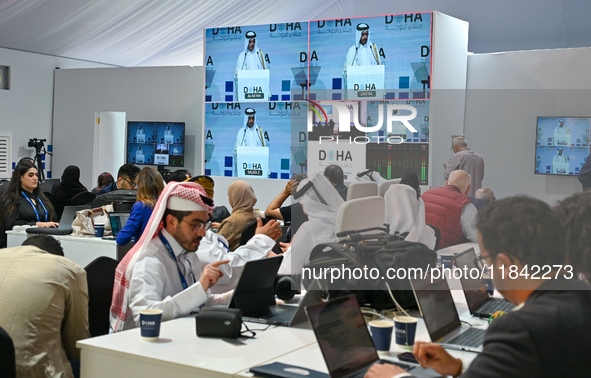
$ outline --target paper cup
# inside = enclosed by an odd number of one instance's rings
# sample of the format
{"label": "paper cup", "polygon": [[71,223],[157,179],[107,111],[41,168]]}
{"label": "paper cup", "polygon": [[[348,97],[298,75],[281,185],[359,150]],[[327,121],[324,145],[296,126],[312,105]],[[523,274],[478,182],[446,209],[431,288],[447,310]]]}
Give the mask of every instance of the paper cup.
{"label": "paper cup", "polygon": [[453,269],[455,255],[452,253],[445,253],[441,254],[441,264],[443,268],[449,269]]}
{"label": "paper cup", "polygon": [[375,346],[378,352],[389,352],[392,338],[393,327],[394,325],[391,321],[381,320],[375,320],[369,322],[370,331]]}
{"label": "paper cup", "polygon": [[104,235],[105,225],[103,224],[94,224],[95,233],[95,237],[102,238]]}
{"label": "paper cup", "polygon": [[395,343],[399,346],[405,348],[413,347],[415,339],[417,324],[417,318],[404,316],[401,316],[394,318],[395,336]]}
{"label": "paper cup", "polygon": [[143,340],[148,341],[157,341],[159,337],[161,321],[162,317],[163,310],[157,309],[147,309],[140,311],[140,320],[141,336]]}

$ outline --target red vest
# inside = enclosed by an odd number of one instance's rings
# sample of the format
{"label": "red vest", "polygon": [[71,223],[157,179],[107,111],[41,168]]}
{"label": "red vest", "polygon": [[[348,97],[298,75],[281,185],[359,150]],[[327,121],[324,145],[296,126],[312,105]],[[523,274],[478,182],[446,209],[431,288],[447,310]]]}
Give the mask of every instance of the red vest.
{"label": "red vest", "polygon": [[463,207],[472,201],[468,197],[460,193],[457,187],[450,185],[429,189],[421,197],[425,204],[425,211],[426,223],[436,226],[441,231],[441,238],[438,248],[440,249],[459,244],[464,243],[468,241],[463,233],[460,220]]}

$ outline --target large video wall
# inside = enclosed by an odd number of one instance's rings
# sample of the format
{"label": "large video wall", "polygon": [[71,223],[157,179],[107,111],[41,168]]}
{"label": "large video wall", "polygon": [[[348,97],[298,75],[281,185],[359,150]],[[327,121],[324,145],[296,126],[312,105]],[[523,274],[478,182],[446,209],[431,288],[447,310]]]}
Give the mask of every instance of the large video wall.
{"label": "large video wall", "polygon": [[235,26],[206,29],[204,61],[205,73],[205,173],[218,176],[275,178],[285,179],[296,173],[322,172],[327,165],[336,164],[342,167],[348,182],[355,181],[356,174],[367,169],[377,170],[386,179],[400,177],[407,169],[416,171],[424,185],[428,182],[430,76],[432,47],[432,12],[245,26]]}

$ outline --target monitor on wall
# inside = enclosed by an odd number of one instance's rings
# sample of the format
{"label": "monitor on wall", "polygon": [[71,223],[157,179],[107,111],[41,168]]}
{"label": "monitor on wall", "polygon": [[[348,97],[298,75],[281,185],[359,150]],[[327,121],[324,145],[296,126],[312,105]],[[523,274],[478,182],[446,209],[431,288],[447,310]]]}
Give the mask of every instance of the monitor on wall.
{"label": "monitor on wall", "polygon": [[141,121],[128,121],[127,125],[126,158],[127,163],[142,165],[155,165],[177,167],[184,167],[185,146],[184,142],[185,136],[185,122],[163,122]]}
{"label": "monitor on wall", "polygon": [[564,175],[578,175],[582,166],[586,161],[589,155],[590,149],[589,141],[590,135],[591,117],[570,117],[548,116],[538,116],[536,123],[536,136],[535,169],[535,174]]}

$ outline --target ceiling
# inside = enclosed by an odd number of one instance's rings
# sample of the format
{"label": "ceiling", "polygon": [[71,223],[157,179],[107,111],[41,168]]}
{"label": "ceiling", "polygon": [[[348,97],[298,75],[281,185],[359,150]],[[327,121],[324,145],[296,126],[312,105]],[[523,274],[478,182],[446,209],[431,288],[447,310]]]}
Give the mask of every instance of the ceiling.
{"label": "ceiling", "polygon": [[470,23],[469,51],[480,53],[503,51],[579,47],[591,47],[591,0],[416,0],[412,1],[394,0],[300,0],[296,1],[264,0],[241,1],[229,0],[0,0],[0,47],[128,67],[151,66],[203,65],[203,28],[312,20],[316,19],[364,16],[437,10]]}

